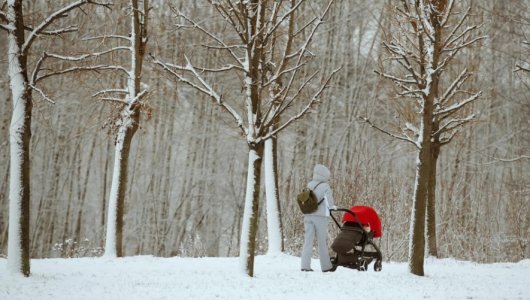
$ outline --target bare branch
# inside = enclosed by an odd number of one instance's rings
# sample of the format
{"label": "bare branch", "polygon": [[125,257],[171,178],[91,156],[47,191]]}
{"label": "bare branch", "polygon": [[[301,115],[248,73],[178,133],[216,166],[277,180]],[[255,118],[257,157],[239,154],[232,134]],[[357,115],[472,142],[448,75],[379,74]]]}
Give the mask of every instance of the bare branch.
{"label": "bare branch", "polygon": [[286,19],[292,15],[298,8],[303,2],[305,0],[300,0],[299,2],[295,3],[295,5],[291,7],[291,9],[286,12],[282,17],[280,17],[279,21],[274,24],[271,28],[265,35],[264,41],[265,40],[267,40],[276,30],[283,22]]}
{"label": "bare branch", "polygon": [[458,88],[459,89],[462,84],[467,80],[471,74],[467,72],[467,68],[465,68],[446,90],[440,99],[438,99],[438,105],[444,104],[446,102],[453,97],[453,96]]}
{"label": "bare branch", "polygon": [[522,66],[523,65],[517,64],[516,65],[516,70],[515,68],[514,72],[522,71],[526,72],[530,72],[530,68]]}
{"label": "bare branch", "polygon": [[130,37],[126,36],[118,35],[105,35],[101,36],[98,36],[82,38],[81,40],[86,41],[101,39],[124,39],[122,40],[130,41]]}
{"label": "bare branch", "polygon": [[211,68],[197,67],[193,67],[197,70],[202,71],[200,72],[216,73],[228,71],[233,70],[245,71],[244,69],[238,66],[229,64],[231,65],[229,65],[219,68],[215,69]]}
{"label": "bare branch", "polygon": [[39,88],[32,84],[30,84],[29,87],[36,91],[41,95],[43,99],[53,104],[55,104],[55,101],[54,101],[47,96],[46,93]]}
{"label": "bare branch", "polygon": [[98,100],[113,102],[117,102],[123,104],[129,104],[128,102],[120,98],[110,97],[101,97],[103,98],[98,98]]}
{"label": "bare branch", "polygon": [[451,131],[449,137],[446,137],[440,138],[440,145],[442,146],[450,143],[457,134],[459,131],[457,130]]}
{"label": "bare branch", "polygon": [[[155,58],[154,56],[150,55],[153,60],[154,64],[161,66],[165,71],[174,76],[181,82],[206,95],[212,99],[215,103],[222,107],[234,118],[236,122],[238,127],[246,134],[248,130],[244,126],[243,120],[236,110],[229,105],[224,102],[221,95],[217,94],[214,90],[197,72],[193,67],[190,62],[186,56],[187,66],[179,66],[165,63]],[[182,75],[171,69],[174,68],[180,70],[189,72],[199,81],[201,85],[199,85],[191,81]]]}
{"label": "bare branch", "polygon": [[29,34],[25,42],[21,48],[22,53],[27,53],[28,49],[38,35],[42,32],[51,24],[57,19],[62,18],[67,16],[66,13],[76,8],[86,4],[90,1],[88,0],[80,0],[70,4],[70,5],[66,6],[51,14]]}
{"label": "bare branch", "polygon": [[[41,35],[59,35],[65,33],[73,32],[78,31],[78,28],[75,26],[70,26],[66,28],[49,31],[42,31],[38,34]],[[25,30],[31,31],[35,30],[33,28],[26,26],[25,25]]]}
{"label": "bare branch", "polygon": [[127,90],[123,89],[107,89],[98,92],[92,95],[92,97],[96,97],[103,94],[114,93],[127,94],[128,92]]}
{"label": "bare branch", "polygon": [[416,84],[418,83],[414,80],[407,79],[396,77],[392,75],[385,73],[380,72],[376,70],[374,72],[380,76],[385,78],[389,79],[397,84],[401,87],[404,84]]}
{"label": "bare branch", "polygon": [[419,150],[420,146],[417,141],[415,141],[411,139],[407,136],[403,137],[385,130],[372,123],[368,118],[364,117],[358,117],[365,122],[370,126],[383,133],[393,138],[411,143],[417,148],[418,148]]}
{"label": "bare branch", "polygon": [[455,37],[456,33],[460,27],[464,24],[465,20],[470,16],[470,13],[471,7],[468,7],[466,11],[462,17],[457,24],[456,24],[448,35],[446,40],[442,42],[442,49],[443,49],[448,45],[450,44],[450,40],[454,40],[453,38]]}
{"label": "bare branch", "polygon": [[69,68],[57,71],[51,72],[36,78],[35,83],[46,78],[58,75],[75,72],[84,71],[95,71],[110,70],[121,71],[128,75],[128,71],[124,68],[122,66],[116,65],[96,65],[94,66],[88,66],[84,67],[82,66]]}
{"label": "bare branch", "polygon": [[212,33],[207,30],[199,24],[188,17],[182,13],[177,9],[174,10],[176,10],[178,15],[191,24],[192,24],[192,28],[198,29],[198,30],[206,35],[216,42],[226,50],[227,50],[237,63],[243,68],[244,66],[243,62],[241,60],[232,49],[232,48],[225,44],[222,40]]}
{"label": "bare branch", "polygon": [[[454,0],[449,0],[448,5],[447,3],[446,8],[440,22],[440,25],[443,29],[447,23],[454,7]],[[469,8],[468,11],[469,13]]]}
{"label": "bare branch", "polygon": [[266,113],[264,117],[266,124],[265,126],[268,127],[275,117],[282,114],[287,108],[291,106],[292,102],[294,102],[298,97],[302,91],[315,77],[318,73],[318,71],[316,71],[305,80],[300,86],[297,91],[294,95],[290,97],[289,101],[285,102],[287,99],[287,88],[282,89],[280,93],[284,95],[280,97],[279,102],[276,109],[274,113],[270,119],[266,119],[269,112]]}
{"label": "bare branch", "polygon": [[435,111],[434,114],[436,116],[442,116],[442,119],[445,118],[455,112],[459,110],[468,104],[471,103],[477,99],[482,94],[481,90],[470,97],[460,102],[455,103],[452,105],[446,108]]}
{"label": "bare branch", "polygon": [[530,160],[530,156],[526,155],[522,155],[514,158],[499,158],[500,161],[505,162],[513,162],[521,160],[526,159]]}
{"label": "bare branch", "polygon": [[458,119],[452,119],[450,120],[442,126],[435,132],[430,136],[435,136],[442,133],[448,132],[469,122],[475,118],[475,114],[472,114],[464,118]]}
{"label": "bare branch", "polygon": [[[304,108],[297,114],[293,116],[284,123],[278,126],[278,128],[274,130],[269,132],[269,133],[262,137],[257,139],[256,142],[263,141],[275,135],[284,129],[290,124],[296,120],[304,116],[309,110],[312,106],[319,102],[319,99],[324,90],[328,87],[328,85],[332,78],[341,68],[334,70],[326,80],[321,86],[319,90],[315,93]],[[266,128],[270,127],[270,123]]]}

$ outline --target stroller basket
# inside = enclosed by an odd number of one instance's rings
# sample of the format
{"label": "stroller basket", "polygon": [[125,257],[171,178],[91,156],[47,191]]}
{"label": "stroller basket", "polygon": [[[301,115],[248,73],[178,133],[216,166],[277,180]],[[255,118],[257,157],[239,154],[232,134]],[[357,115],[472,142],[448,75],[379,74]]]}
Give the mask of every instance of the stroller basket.
{"label": "stroller basket", "polygon": [[[338,253],[330,259],[335,268],[339,266],[363,271],[367,270],[371,262],[375,260],[374,267],[374,271],[378,272],[382,270],[382,253],[373,241],[374,235],[373,231],[368,232],[364,229],[359,217],[353,210],[339,208],[335,210],[331,210],[330,214],[334,222],[341,231],[341,233],[336,238],[335,243],[339,238],[341,243],[351,243],[348,248],[352,250]],[[347,224],[341,225],[333,214],[347,213],[352,215],[355,222],[347,222]]]}

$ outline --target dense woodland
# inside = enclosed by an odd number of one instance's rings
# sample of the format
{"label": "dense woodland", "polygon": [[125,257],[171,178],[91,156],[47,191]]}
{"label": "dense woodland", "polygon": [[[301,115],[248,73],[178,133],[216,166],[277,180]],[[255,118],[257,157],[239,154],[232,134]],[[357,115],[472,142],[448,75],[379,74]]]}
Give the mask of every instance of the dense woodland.
{"label": "dense woodland", "polygon": [[[248,146],[230,116],[220,107],[155,64],[154,57],[183,64],[185,57],[202,66],[222,62],[227,59],[206,44],[203,34],[177,27],[179,11],[217,35],[230,34],[226,24],[210,1],[153,1],[149,13],[146,52],[143,62],[142,80],[149,89],[139,108],[139,127],[130,146],[128,181],[125,192],[123,255],[188,256],[234,256],[239,254],[239,243],[246,186]],[[331,72],[339,68],[321,97],[320,103],[277,135],[278,191],[285,253],[299,255],[303,238],[303,219],[294,199],[310,178],[314,163],[323,163],[331,168],[334,196],[339,207],[363,204],[375,207],[382,217],[384,235],[379,244],[386,260],[406,261],[415,174],[415,148],[370,126],[365,117],[382,130],[392,131],[404,116],[412,117],[414,111],[403,103],[396,86],[381,76],[379,70],[390,71],[384,45],[396,33],[395,8],[401,1],[335,0],[313,39],[310,58],[301,72],[311,74],[319,70],[317,82],[324,83]],[[481,91],[480,97],[464,109],[476,115],[440,152],[436,173],[436,227],[438,256],[485,262],[516,261],[530,257],[530,133],[530,43],[530,2],[523,0],[484,0],[480,1],[460,1],[453,12],[458,15],[470,7],[469,24],[478,24],[477,35],[485,38],[460,51],[444,72],[458,75],[464,65],[471,74],[466,83],[471,91]],[[99,99],[93,95],[110,86],[124,84],[124,79],[111,72],[97,70],[71,73],[42,80],[40,87],[50,99],[34,92],[30,155],[31,165],[30,257],[52,257],[95,256],[103,254],[116,132],[114,121],[120,111],[120,103]],[[70,12],[59,24],[76,24],[80,30],[53,38],[42,36],[36,39],[28,56],[28,65],[37,64],[42,51],[66,55],[100,52],[118,45],[113,39],[87,39],[89,37],[128,32],[128,1],[114,1],[112,6],[88,6]],[[0,255],[7,255],[9,184],[9,130],[12,107],[8,74],[2,70],[0,79]],[[25,1],[24,16],[26,23],[41,19],[66,1]],[[328,1],[303,1],[296,16],[299,27],[316,14]],[[257,253],[267,252],[266,205],[260,205]],[[241,77],[227,76],[213,84],[223,87],[225,95],[241,96]],[[127,58],[117,53],[81,61],[78,65],[127,63]],[[43,70],[58,70],[71,66],[72,62],[49,60]],[[7,53],[6,34],[0,30],[0,53]],[[7,55],[0,55],[0,68],[8,70]],[[330,236],[335,236],[338,230],[330,225]]]}

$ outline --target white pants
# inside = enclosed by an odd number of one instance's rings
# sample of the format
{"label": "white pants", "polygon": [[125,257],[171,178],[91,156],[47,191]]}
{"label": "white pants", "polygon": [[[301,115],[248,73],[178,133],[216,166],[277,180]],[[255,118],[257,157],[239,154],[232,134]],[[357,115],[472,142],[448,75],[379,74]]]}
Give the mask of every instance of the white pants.
{"label": "white pants", "polygon": [[301,265],[302,269],[311,269],[311,260],[313,244],[315,236],[316,235],[318,246],[318,252],[320,260],[321,270],[324,271],[332,268],[332,265],[330,261],[327,239],[328,233],[328,217],[320,216],[306,215],[304,218],[304,228],[305,232],[304,237],[304,243],[302,252]]}

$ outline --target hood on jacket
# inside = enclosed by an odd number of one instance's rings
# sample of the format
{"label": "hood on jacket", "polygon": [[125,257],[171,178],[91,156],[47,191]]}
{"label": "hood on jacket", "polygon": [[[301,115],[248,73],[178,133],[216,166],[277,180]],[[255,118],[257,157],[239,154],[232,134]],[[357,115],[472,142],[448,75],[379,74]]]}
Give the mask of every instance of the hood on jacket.
{"label": "hood on jacket", "polygon": [[318,165],[315,165],[313,173],[313,180],[315,181],[324,182],[328,182],[330,179],[330,170],[325,166],[320,164],[316,164]]}

